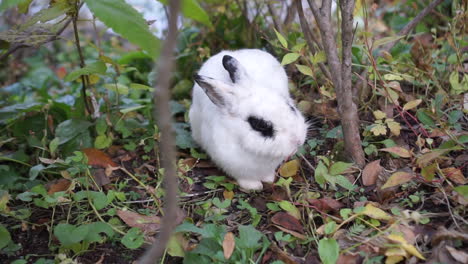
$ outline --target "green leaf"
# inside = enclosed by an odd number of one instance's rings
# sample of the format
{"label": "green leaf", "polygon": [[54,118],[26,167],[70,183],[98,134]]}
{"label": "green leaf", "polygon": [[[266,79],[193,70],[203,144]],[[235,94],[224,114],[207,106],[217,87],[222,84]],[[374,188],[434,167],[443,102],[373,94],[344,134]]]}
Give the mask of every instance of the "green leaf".
{"label": "green leaf", "polygon": [[426,113],[426,112],[422,110],[418,110],[416,114],[417,118],[425,125],[431,127],[435,127],[435,123],[433,119],[427,114]]}
{"label": "green leaf", "polygon": [[282,65],[286,65],[291,63],[297,60],[300,56],[300,54],[296,53],[287,53],[283,58],[281,64]]}
{"label": "green leaf", "polygon": [[[182,13],[184,16],[199,22],[205,24],[206,26],[213,27],[208,15],[205,11],[199,4],[196,0],[183,0],[181,1],[182,7]],[[165,5],[169,4],[168,3],[168,0],[158,0]]]}
{"label": "green leaf", "polygon": [[80,191],[74,194],[74,200],[76,201],[80,201],[86,198],[90,199],[97,210],[103,209],[105,207],[109,204],[109,202],[106,195],[102,192],[90,191]]}
{"label": "green leaf", "polygon": [[290,202],[285,200],[278,202],[279,207],[286,211],[291,215],[297,219],[300,219],[301,217],[300,211],[299,211],[297,207]]}
{"label": "green leaf", "polygon": [[313,76],[313,72],[312,72],[311,68],[305,65],[295,64],[297,65],[295,65],[300,72],[305,75],[309,76]]}
{"label": "green leaf", "polygon": [[54,19],[59,17],[63,15],[72,9],[73,7],[70,5],[65,1],[58,1],[55,3],[50,5],[52,6],[46,9],[42,9],[20,26],[20,30],[23,31],[27,30],[29,26],[30,27],[38,22],[42,22],[43,23]]}
{"label": "green leaf", "polygon": [[331,234],[335,231],[336,227],[336,222],[332,221],[328,223],[325,226],[325,230],[324,230],[327,235]]}
{"label": "green leaf", "polygon": [[312,63],[315,65],[321,63],[326,62],[326,55],[324,51],[320,51],[314,55],[313,58]]}
{"label": "green leaf", "polygon": [[28,2],[28,0],[2,0],[0,4],[0,12],[1,12],[9,8],[15,7],[26,2]]}
{"label": "green leaf", "polygon": [[260,246],[259,241],[263,236],[263,234],[259,231],[255,229],[252,225],[244,226],[246,225],[242,225],[238,227],[239,233],[239,237],[236,242],[236,246],[237,246],[244,249],[256,249]]}
{"label": "green leaf", "polygon": [[2,225],[0,225],[0,249],[1,249],[7,246],[11,241],[11,236],[8,230]]}
{"label": "green leaf", "polygon": [[337,262],[339,255],[339,246],[336,240],[328,238],[324,238],[319,241],[318,248],[318,250],[319,256],[323,264],[334,264]]}
{"label": "green leaf", "polygon": [[49,145],[49,149],[52,155],[53,154],[56,152],[57,148],[59,145],[59,138],[58,137],[54,138],[54,139],[50,141]]}
{"label": "green leaf", "polygon": [[158,57],[160,49],[160,42],[158,38],[156,38],[150,30],[146,21],[141,14],[123,0],[84,0],[93,14],[107,26],[113,29],[117,33],[121,35],[132,43],[137,45],[151,55],[154,59]]}
{"label": "green leaf", "polygon": [[89,64],[86,66],[82,68],[73,71],[68,74],[64,79],[64,81],[69,82],[74,80],[78,78],[83,75],[98,74],[105,74],[107,70],[107,68],[104,62],[100,61],[96,61],[96,62]]}
{"label": "green leaf", "polygon": [[41,171],[45,169],[45,166],[41,164],[37,164],[39,165],[36,165],[30,168],[29,175],[29,179],[31,180],[35,180],[38,175]]}
{"label": "green leaf", "polygon": [[326,183],[326,179],[328,176],[328,168],[324,165],[322,161],[319,161],[319,162],[314,173],[315,180],[319,185],[323,185]]}
{"label": "green leaf", "polygon": [[134,227],[133,227],[125,234],[121,240],[122,244],[128,248],[131,249],[135,249],[141,246],[144,242],[144,238],[143,234],[138,228]]}
{"label": "green leaf", "polygon": [[100,236],[100,233],[105,233],[108,237],[112,237],[114,234],[114,232],[110,225],[106,223],[102,222],[96,222],[88,224],[89,227],[89,231],[87,235],[84,239],[84,241],[89,242],[87,243],[99,242],[103,240],[103,237]]}
{"label": "green leaf", "polygon": [[330,171],[329,171],[331,175],[339,175],[343,173],[346,169],[350,168],[353,164],[353,163],[340,162],[336,162],[330,167]]}
{"label": "green leaf", "polygon": [[339,176],[336,176],[336,183],[342,187],[350,191],[354,190],[356,187],[356,185],[352,184],[347,178],[341,175],[337,175]]}
{"label": "green leaf", "polygon": [[64,223],[62,223],[57,225],[54,229],[54,234],[65,247],[68,247],[80,242],[81,241],[86,237],[89,231],[89,229],[87,225],[77,227],[73,225]]}
{"label": "green leaf", "polygon": [[96,137],[95,140],[94,144],[95,148],[100,149],[104,149],[110,146],[111,146],[112,142],[112,138],[108,137],[105,135],[100,135]]}
{"label": "green leaf", "polygon": [[59,145],[61,145],[69,141],[78,135],[86,131],[91,125],[91,123],[87,121],[76,119],[71,119],[63,122],[58,125],[56,129],[56,135],[59,139]]}
{"label": "green leaf", "polygon": [[283,47],[287,49],[288,48],[288,44],[285,38],[275,29],[274,30],[278,39]]}
{"label": "green leaf", "polygon": [[129,88],[125,85],[118,83],[114,83],[116,84],[104,84],[103,87],[107,89],[122,95],[128,95],[129,93]]}
{"label": "green leaf", "polygon": [[462,186],[458,186],[453,189],[458,193],[462,195],[466,198],[468,198],[468,185],[464,185]]}

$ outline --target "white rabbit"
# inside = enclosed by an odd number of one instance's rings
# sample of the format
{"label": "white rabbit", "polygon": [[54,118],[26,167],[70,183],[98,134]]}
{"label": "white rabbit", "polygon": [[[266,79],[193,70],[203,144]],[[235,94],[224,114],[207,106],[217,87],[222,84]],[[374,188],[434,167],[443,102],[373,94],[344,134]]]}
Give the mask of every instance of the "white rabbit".
{"label": "white rabbit", "polygon": [[234,51],[223,51],[208,59],[194,78],[196,83],[193,88],[193,99],[189,114],[193,138],[210,156],[214,162],[232,177],[236,179],[241,188],[249,190],[262,190],[262,182],[273,182],[275,177],[275,170],[286,158],[294,154],[305,141],[307,130],[307,125],[302,115],[295,106],[288,89],[288,79],[284,69],[276,59],[268,53],[257,49],[245,49]]}

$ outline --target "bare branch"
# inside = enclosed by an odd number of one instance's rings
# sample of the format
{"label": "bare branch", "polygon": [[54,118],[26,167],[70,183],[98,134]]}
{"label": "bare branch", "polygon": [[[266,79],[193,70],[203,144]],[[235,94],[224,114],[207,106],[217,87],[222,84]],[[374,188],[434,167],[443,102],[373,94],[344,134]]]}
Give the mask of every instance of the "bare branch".
{"label": "bare branch", "polygon": [[158,121],[158,125],[161,131],[161,137],[159,149],[162,156],[161,165],[164,169],[165,198],[164,215],[162,221],[161,231],[155,242],[146,252],[139,262],[139,264],[150,264],[155,263],[160,259],[175,226],[175,222],[177,209],[177,191],[178,187],[176,169],[176,158],[175,141],[173,133],[172,120],[169,103],[170,97],[170,81],[175,63],[173,53],[176,42],[178,13],[180,8],[180,0],[171,0],[169,3],[169,22],[168,33],[163,45],[161,54],[156,67],[158,68],[157,81],[157,85],[154,96],[154,101],[156,113],[154,114]]}
{"label": "bare branch", "polygon": [[[401,36],[409,34],[423,18],[431,12],[436,6],[440,4],[444,0],[435,0],[432,2],[425,8],[412,20],[400,31],[397,35]],[[394,41],[386,45],[384,48],[385,51],[389,51],[392,48],[398,43],[400,39],[395,41]]]}
{"label": "bare branch", "polygon": [[268,2],[267,5],[267,7],[273,21],[275,27],[278,31],[278,32],[282,33],[282,26],[278,21],[279,18],[271,2]]}
{"label": "bare branch", "polygon": [[[308,46],[312,54],[314,54],[317,52],[314,46],[314,42],[320,49],[324,49],[323,48],[321,44],[313,34],[305,18],[302,5],[302,1],[298,0],[297,2],[296,0],[296,6],[299,17],[301,27]],[[331,75],[329,71],[323,63],[318,64],[321,70],[326,77],[327,78],[331,80]]]}

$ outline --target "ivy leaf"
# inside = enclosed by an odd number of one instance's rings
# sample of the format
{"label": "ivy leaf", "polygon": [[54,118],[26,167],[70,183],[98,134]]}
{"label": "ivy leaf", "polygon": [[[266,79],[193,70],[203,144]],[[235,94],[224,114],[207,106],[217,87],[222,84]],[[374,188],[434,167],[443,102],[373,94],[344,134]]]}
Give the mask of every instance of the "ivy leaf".
{"label": "ivy leaf", "polygon": [[129,229],[129,231],[125,234],[121,240],[122,244],[124,244],[127,248],[131,249],[135,249],[141,246],[144,242],[144,237],[142,233],[139,229],[134,227],[134,228]]}
{"label": "ivy leaf", "polygon": [[374,124],[370,130],[375,136],[384,135],[386,135],[387,131],[386,125],[385,127],[383,124]]}
{"label": "ivy leaf", "polygon": [[157,58],[160,50],[160,42],[149,29],[149,27],[146,21],[141,14],[130,5],[123,0],[84,0],[93,14],[107,26],[113,29],[117,33],[121,35],[132,43],[137,45],[144,50],[149,53],[152,58]]}

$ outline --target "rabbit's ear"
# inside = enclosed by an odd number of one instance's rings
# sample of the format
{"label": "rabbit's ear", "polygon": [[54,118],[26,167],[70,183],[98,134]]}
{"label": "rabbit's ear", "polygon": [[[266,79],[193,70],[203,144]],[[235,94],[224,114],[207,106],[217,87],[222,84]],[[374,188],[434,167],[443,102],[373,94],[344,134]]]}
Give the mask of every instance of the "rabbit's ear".
{"label": "rabbit's ear", "polygon": [[233,101],[235,96],[234,94],[232,85],[226,83],[209,77],[203,76],[196,74],[194,78],[197,84],[203,89],[205,93],[208,97],[214,104],[220,108],[229,109],[233,105]]}
{"label": "rabbit's ear", "polygon": [[229,74],[230,78],[231,79],[233,83],[238,83],[245,79],[247,76],[247,74],[245,70],[239,62],[238,60],[233,57],[229,55],[224,55],[222,61],[223,66]]}

